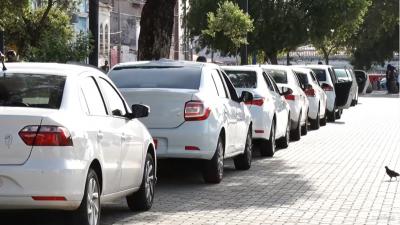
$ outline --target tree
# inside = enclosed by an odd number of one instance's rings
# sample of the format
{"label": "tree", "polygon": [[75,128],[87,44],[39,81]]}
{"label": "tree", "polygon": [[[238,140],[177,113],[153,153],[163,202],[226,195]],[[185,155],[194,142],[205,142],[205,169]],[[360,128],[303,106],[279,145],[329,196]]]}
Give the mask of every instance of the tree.
{"label": "tree", "polygon": [[309,25],[308,30],[312,44],[323,54],[326,64],[329,64],[329,56],[343,48],[347,45],[351,38],[358,30],[363,21],[366,12],[370,4],[370,0],[344,0],[340,1],[334,0],[308,0],[304,1],[309,4],[302,5],[309,8],[307,12],[309,16]]}
{"label": "tree", "polygon": [[[4,10],[8,12],[8,17],[2,21],[5,31],[5,38],[8,45],[15,45],[21,58],[25,60],[61,62],[71,61],[80,61],[86,58],[90,51],[90,44],[88,36],[82,34],[74,35],[74,31],[70,24],[71,13],[80,1],[76,0],[71,1],[65,0],[43,0],[38,8],[32,9],[27,1],[16,1],[20,4],[17,6],[13,5],[14,1],[6,0],[2,0],[2,3],[9,8]],[[16,7],[22,7],[17,9]]]}
{"label": "tree", "polygon": [[357,68],[365,69],[367,70],[371,68],[372,64],[382,64],[393,57],[393,52],[398,51],[399,43],[399,2],[396,0],[373,0],[372,4],[369,8],[362,25],[360,29],[352,38],[349,48],[351,48],[352,58],[352,64]]}
{"label": "tree", "polygon": [[142,11],[140,24],[141,30],[139,37],[138,56],[138,60],[157,60],[161,58],[167,58],[169,57],[174,20],[174,10],[177,0],[147,0],[144,6]]}
{"label": "tree", "polygon": [[248,44],[247,39],[247,33],[253,31],[253,21],[248,14],[244,13],[239,7],[238,5],[228,1],[224,1],[226,2],[221,3],[215,14],[212,12],[207,13],[207,20],[208,24],[207,28],[202,31],[202,35],[208,36],[212,40],[218,35],[226,40],[226,44],[222,49],[220,44],[218,45],[211,42],[211,46],[218,50],[225,52],[228,54],[237,56],[239,47],[242,45]]}

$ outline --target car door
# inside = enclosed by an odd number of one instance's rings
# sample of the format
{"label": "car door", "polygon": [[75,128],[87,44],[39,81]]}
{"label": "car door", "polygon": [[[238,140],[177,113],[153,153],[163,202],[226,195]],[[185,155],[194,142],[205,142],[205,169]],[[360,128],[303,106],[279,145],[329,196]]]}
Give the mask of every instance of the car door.
{"label": "car door", "polygon": [[278,136],[282,135],[283,129],[285,129],[286,128],[282,121],[284,121],[283,116],[284,105],[282,103],[282,96],[278,93],[276,91],[273,85],[271,80],[265,72],[262,73],[263,78],[265,81],[269,90],[269,94],[272,96],[272,100],[275,107],[276,123],[276,136]]}
{"label": "car door", "polygon": [[311,69],[309,73],[309,74],[311,78],[311,82],[313,83],[314,89],[316,93],[320,100],[320,113],[325,112],[326,109],[327,99],[326,95],[322,88],[321,89],[320,84],[315,75],[313,71]]}
{"label": "car door", "polygon": [[131,120],[125,117],[128,111],[127,106],[125,102],[115,87],[109,81],[104,78],[98,78],[102,90],[107,100],[112,122],[110,127],[112,131],[120,140],[121,151],[120,158],[121,177],[119,184],[119,189],[120,191],[139,186],[142,179],[141,171],[142,173],[143,152],[143,136],[141,127],[137,119]]}
{"label": "car door", "polygon": [[245,113],[244,108],[247,107],[243,102],[240,102],[239,98],[235,89],[233,85],[226,74],[220,70],[220,74],[223,79],[224,79],[226,87],[229,93],[229,104],[235,109],[236,113],[236,121],[234,133],[235,133],[235,152],[242,152],[245,146],[248,129],[246,121]]}
{"label": "car door", "polygon": [[121,173],[120,167],[121,149],[121,143],[119,134],[114,132],[112,128],[113,119],[109,114],[108,108],[107,108],[104,96],[101,94],[98,83],[93,76],[87,76],[81,80],[80,85],[81,83],[81,99],[86,107],[87,118],[85,123],[88,135],[88,139],[92,141],[92,143],[88,143],[88,149],[90,144],[99,152],[103,173],[103,194],[109,194],[118,192]]}
{"label": "car door", "polygon": [[300,120],[305,121],[308,115],[308,100],[306,95],[303,90],[302,86],[298,78],[294,73],[293,71],[291,72],[293,75],[295,86],[297,90],[299,98],[299,102],[302,109],[302,117],[304,117]]}
{"label": "car door", "polygon": [[219,97],[218,102],[219,105],[216,107],[221,107],[223,108],[226,119],[225,132],[226,137],[225,144],[225,155],[229,156],[230,155],[234,152],[235,152],[235,129],[237,121],[236,116],[236,110],[234,106],[233,108],[231,102],[230,104],[229,96],[222,78],[217,70],[218,69],[211,69],[211,72],[212,78],[216,85]]}

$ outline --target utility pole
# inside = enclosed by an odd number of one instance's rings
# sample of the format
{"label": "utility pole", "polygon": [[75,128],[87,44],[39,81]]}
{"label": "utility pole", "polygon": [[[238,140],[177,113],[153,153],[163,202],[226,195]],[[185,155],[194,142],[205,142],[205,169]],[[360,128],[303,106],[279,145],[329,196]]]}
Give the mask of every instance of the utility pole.
{"label": "utility pole", "polygon": [[[240,54],[241,56],[241,65],[247,65],[248,63],[248,58],[247,45],[242,45],[241,48],[241,52],[240,50],[241,54]],[[248,13],[248,0],[242,0],[241,3],[242,3],[241,6],[242,10],[246,13]],[[246,40],[247,38],[247,33],[246,35]]]}
{"label": "utility pole", "polygon": [[121,63],[121,54],[122,38],[121,23],[121,19],[120,4],[120,0],[116,0],[118,1],[118,38],[119,36],[118,41],[117,51],[118,51],[117,55],[117,59],[118,63]]}
{"label": "utility pole", "polygon": [[89,56],[89,64],[98,67],[98,63],[99,45],[99,24],[98,26],[99,20],[99,0],[89,0],[89,29],[94,39],[94,47],[92,51]]}

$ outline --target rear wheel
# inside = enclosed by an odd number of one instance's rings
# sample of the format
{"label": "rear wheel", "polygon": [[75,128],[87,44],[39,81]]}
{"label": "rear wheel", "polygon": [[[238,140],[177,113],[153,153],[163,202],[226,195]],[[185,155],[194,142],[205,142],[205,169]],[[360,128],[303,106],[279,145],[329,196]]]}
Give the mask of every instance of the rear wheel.
{"label": "rear wheel", "polygon": [[338,110],[335,114],[335,118],[337,119],[341,119],[341,114],[342,116],[343,110],[342,109]]}
{"label": "rear wheel", "polygon": [[142,183],[140,189],[136,192],[126,197],[127,203],[129,208],[133,211],[145,211],[150,209],[153,203],[155,186],[155,163],[153,158],[151,154],[147,152],[144,171]]}
{"label": "rear wheel", "polygon": [[301,136],[301,120],[302,114],[301,112],[298,120],[298,122],[297,127],[293,130],[292,130],[290,135],[292,139],[292,140],[296,141],[300,140]]}
{"label": "rear wheel", "polygon": [[289,146],[290,136],[290,119],[289,117],[285,133],[285,136],[281,138],[276,141],[277,147],[282,148],[287,148]]}
{"label": "rear wheel", "polygon": [[100,187],[98,177],[96,173],[93,169],[89,169],[89,171],[86,182],[84,196],[80,206],[75,215],[75,220],[76,220],[74,224],[87,225],[95,225],[99,224],[100,220],[101,209],[100,198]]}
{"label": "rear wheel", "polygon": [[317,113],[316,119],[312,119],[310,120],[311,128],[311,129],[316,130],[320,128],[320,114],[319,109]]}
{"label": "rear wheel", "polygon": [[273,120],[271,126],[270,135],[269,140],[264,141],[260,143],[260,152],[261,156],[265,156],[272,157],[274,154],[276,149],[275,136],[275,120]]}
{"label": "rear wheel", "polygon": [[203,177],[206,183],[219,183],[222,181],[224,169],[224,155],[223,157],[224,151],[224,146],[221,137],[220,137],[218,141],[217,147],[213,157],[211,160],[205,162],[203,172]]}
{"label": "rear wheel", "polygon": [[309,121],[308,116],[308,112],[305,120],[305,124],[301,127],[301,135],[307,135],[308,131],[308,119]]}
{"label": "rear wheel", "polygon": [[329,111],[325,110],[325,114],[323,118],[320,119],[320,124],[321,126],[325,126],[327,122],[327,112]]}
{"label": "rear wheel", "polygon": [[332,111],[327,111],[327,117],[329,122],[335,122],[336,118],[335,111],[331,112]]}
{"label": "rear wheel", "polygon": [[247,134],[245,146],[244,153],[235,157],[234,160],[234,164],[236,169],[239,170],[246,170],[250,169],[252,160],[252,131],[250,126]]}

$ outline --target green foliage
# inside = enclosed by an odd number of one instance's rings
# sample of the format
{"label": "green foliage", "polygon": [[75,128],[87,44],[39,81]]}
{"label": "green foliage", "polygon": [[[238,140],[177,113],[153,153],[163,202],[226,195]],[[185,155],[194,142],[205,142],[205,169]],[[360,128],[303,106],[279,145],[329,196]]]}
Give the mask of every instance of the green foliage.
{"label": "green foliage", "polygon": [[350,43],[351,52],[353,56],[352,63],[356,68],[361,68],[367,70],[371,68],[372,64],[383,64],[385,60],[390,60],[393,56],[393,52],[399,51],[399,2],[396,0],[373,0],[372,4],[369,8],[364,21],[359,31],[352,37],[352,41]]}
{"label": "green foliage", "polygon": [[75,34],[73,28],[70,23],[71,13],[81,0],[75,0],[71,1],[65,0],[53,0],[41,1],[42,5],[38,8],[34,9],[30,7],[29,1],[20,1],[20,8],[16,8],[9,0],[2,0],[2,4],[7,7],[7,11],[8,17],[2,21],[5,32],[5,37],[6,45],[15,46],[21,60],[32,61],[55,62],[82,61],[89,55],[92,45],[89,39],[88,35],[80,34]]}
{"label": "green foliage", "polygon": [[217,35],[224,37],[227,42],[231,42],[227,45],[218,45],[218,42],[212,43],[212,47],[221,51],[225,52],[229,54],[237,55],[237,51],[239,47],[243,44],[248,44],[247,39],[247,33],[253,31],[253,21],[248,14],[244,13],[239,7],[240,6],[228,1],[226,1],[221,4],[219,4],[219,8],[217,9],[216,13],[210,12],[207,15],[207,20],[208,24],[207,29],[202,30],[202,34],[209,37],[212,41]]}
{"label": "green foliage", "polygon": [[311,1],[312,7],[309,8],[309,19],[310,23],[308,28],[310,37],[312,43],[319,51],[323,53],[326,63],[328,64],[329,55],[338,51],[339,50],[344,48],[349,42],[352,36],[357,33],[363,21],[365,15],[372,0],[345,0],[341,1],[333,0],[319,0],[317,1]]}

